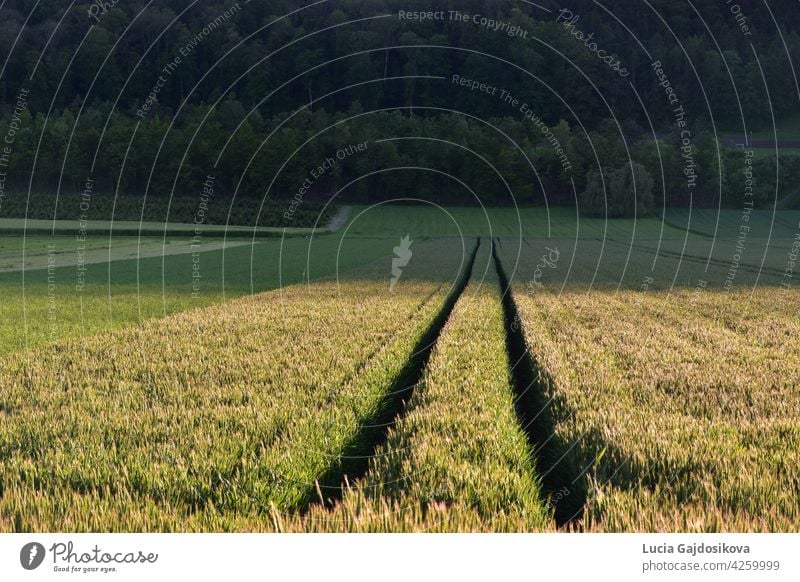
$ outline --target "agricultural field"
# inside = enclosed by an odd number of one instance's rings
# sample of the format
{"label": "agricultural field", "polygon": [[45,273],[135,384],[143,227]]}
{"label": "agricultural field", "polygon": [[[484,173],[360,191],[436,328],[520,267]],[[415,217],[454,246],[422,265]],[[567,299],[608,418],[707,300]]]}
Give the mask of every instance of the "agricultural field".
{"label": "agricultural field", "polygon": [[800,212],[756,210],[746,224],[750,229],[742,239],[739,227],[743,224],[742,211],[730,210],[668,209],[662,217],[609,220],[579,216],[573,210],[557,207],[492,208],[488,209],[460,207],[441,209],[431,206],[380,206],[356,207],[347,229],[347,236],[366,237],[388,234],[417,236],[498,237],[511,279],[518,282],[526,274],[518,271],[523,262],[551,255],[557,258],[555,266],[542,269],[542,280],[558,289],[577,288],[593,289],[597,287],[663,289],[703,286],[719,288],[762,285],[779,285],[783,279],[795,239],[800,233]]}
{"label": "agricultural field", "polygon": [[33,353],[14,354],[1,360],[3,424],[0,430],[3,493],[0,499],[0,524],[15,530],[219,530],[263,527],[263,515],[271,509],[301,508],[316,496],[314,484],[334,482],[347,468],[347,454],[356,455],[363,445],[365,427],[378,422],[394,381],[402,384],[408,360],[412,360],[454,293],[462,263],[446,244],[419,245],[419,272],[412,270],[390,296],[383,281],[343,280],[296,286],[148,322],[136,327],[58,343]]}
{"label": "agricultural field", "polygon": [[93,196],[88,207],[82,207],[81,195],[73,192],[57,194],[44,192],[34,192],[29,195],[20,193],[5,197],[0,213],[0,228],[15,227],[14,222],[25,218],[32,228],[44,228],[77,222],[82,215],[93,230],[99,231],[113,223],[115,227],[143,223],[143,227],[152,226],[163,230],[164,224],[193,226],[194,220],[201,218],[205,228],[216,226],[239,228],[311,226],[317,223],[321,226],[326,225],[337,210],[335,206],[309,200],[295,210],[290,219],[285,218],[286,202],[260,199],[255,197],[237,197],[231,201],[209,197],[201,209],[199,199],[189,196],[165,196],[101,195]]}
{"label": "agricultural field", "polygon": [[795,307],[800,296],[795,290],[782,296],[771,290],[732,293],[680,291],[672,294],[627,292],[565,293],[529,293],[520,288],[514,293],[538,385],[548,399],[557,440],[574,444],[563,467],[566,484],[572,479],[568,464],[592,468],[585,474],[587,492],[582,527],[593,531],[797,531],[800,525],[797,499],[800,494],[800,370],[795,363],[800,360],[800,330]]}
{"label": "agricultural field", "polygon": [[607,220],[580,216],[572,209],[561,207],[528,206],[510,207],[451,207],[443,208],[430,205],[375,205],[354,207],[347,233],[353,236],[383,236],[388,234],[402,236],[408,233],[432,236],[538,237],[543,238],[587,238],[614,237],[628,240],[634,235],[656,238],[660,236],[677,237],[683,235],[682,230],[672,228],[657,218]]}
{"label": "agricultural field", "polygon": [[114,327],[121,327],[258,292],[341,273],[391,254],[395,239],[378,239],[367,242],[348,240],[341,244],[330,235],[312,237],[288,236],[281,238],[227,238],[206,237],[194,245],[190,237],[91,236],[80,244],[74,235],[36,236],[23,237],[0,235],[0,350],[0,354],[38,346],[61,338],[87,335]]}
{"label": "agricultural field", "polygon": [[[800,114],[796,113],[785,116],[784,118],[776,120],[774,125],[762,130],[750,133],[754,139],[774,139],[775,135],[780,140],[791,140],[800,139]],[[736,135],[732,133],[724,135]]]}
{"label": "agricultural field", "polygon": [[64,232],[0,238],[0,531],[750,531],[798,531],[800,431],[798,290],[780,286],[791,249],[796,213],[755,214],[745,250],[736,251],[737,211],[684,211],[638,220],[587,219],[562,208],[481,209],[378,205],[356,207],[338,231],[272,236],[207,236],[199,247],[180,234],[142,235],[129,231],[87,237],[78,260],[76,238]]}
{"label": "agricultural field", "polygon": [[[527,437],[514,412],[515,391],[509,369],[504,318],[496,273],[481,277],[476,269],[472,282],[464,291],[442,331],[424,374],[406,404],[403,416],[390,428],[384,444],[373,454],[367,474],[345,493],[331,511],[319,504],[302,518],[276,519],[279,531],[544,531],[553,527],[550,509],[545,501]],[[488,244],[480,251],[488,257]]]}

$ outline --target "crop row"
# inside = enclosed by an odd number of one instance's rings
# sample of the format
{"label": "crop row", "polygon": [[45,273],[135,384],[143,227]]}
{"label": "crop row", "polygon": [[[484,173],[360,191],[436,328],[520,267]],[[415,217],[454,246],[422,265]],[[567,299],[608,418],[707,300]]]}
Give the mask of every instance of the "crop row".
{"label": "crop row", "polygon": [[552,529],[552,518],[544,503],[528,443],[515,414],[502,310],[495,276],[481,282],[475,280],[465,291],[444,328],[420,383],[407,405],[404,414],[390,431],[387,440],[371,459],[370,468],[365,477],[349,489],[340,503],[331,512],[317,505],[304,517],[283,518],[276,515],[276,527],[284,531],[537,531]]}
{"label": "crop row", "polygon": [[[337,465],[359,437],[360,430],[384,403],[385,394],[441,311],[451,288],[440,280],[420,277],[403,280],[391,294],[385,281],[347,280],[292,287],[78,340],[65,341],[34,351],[11,354],[0,362],[0,530],[126,531],[268,529],[270,511],[298,510],[316,496],[314,482]],[[438,249],[418,248],[416,256],[433,271],[450,271],[452,261],[443,258]]]}
{"label": "crop row", "polygon": [[520,287],[515,295],[529,348],[538,367],[539,387],[550,401],[549,410],[555,420],[553,437],[572,444],[570,453],[586,472],[588,496],[583,525],[586,529],[609,531],[797,531],[800,527],[800,389],[800,325],[792,308],[800,297],[799,292],[765,288],[756,291],[655,293],[625,292],[566,293],[528,292]]}

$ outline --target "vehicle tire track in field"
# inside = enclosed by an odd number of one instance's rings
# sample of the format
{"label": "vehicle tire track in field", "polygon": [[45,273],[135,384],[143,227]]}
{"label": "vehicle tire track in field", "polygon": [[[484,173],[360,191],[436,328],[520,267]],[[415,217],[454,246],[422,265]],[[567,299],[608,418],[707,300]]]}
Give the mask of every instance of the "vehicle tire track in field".
{"label": "vehicle tire track in field", "polygon": [[304,510],[313,503],[321,501],[330,508],[341,499],[350,482],[354,482],[364,476],[369,467],[369,461],[379,447],[385,442],[388,431],[402,415],[406,403],[412,396],[414,389],[421,380],[433,349],[455,305],[468,284],[480,243],[478,238],[469,258],[466,262],[455,285],[446,299],[440,311],[414,347],[411,356],[400,372],[386,389],[384,402],[373,415],[362,422],[358,434],[344,450],[338,462],[333,463],[319,479],[307,496],[308,501]]}
{"label": "vehicle tire track in field", "polygon": [[[356,368],[342,379],[341,384],[345,385],[351,382],[359,376],[376,358],[380,357],[382,352],[402,335],[403,331],[402,325],[381,340]],[[420,315],[431,302],[436,300],[437,295],[445,284],[443,283],[430,292],[426,298],[421,302],[413,312],[406,317],[407,322],[412,322],[416,317]]]}
{"label": "vehicle tire track in field", "polygon": [[527,346],[521,319],[513,295],[511,286],[493,243],[492,254],[499,280],[505,322],[506,342],[509,358],[509,364],[515,396],[515,406],[519,421],[527,437],[534,456],[534,462],[542,481],[542,490],[545,497],[544,501],[552,505],[557,526],[561,528],[581,519],[587,496],[586,485],[581,467],[574,452],[575,445],[562,440],[555,431],[555,421],[551,409],[552,401],[548,396],[548,387],[553,381],[537,363]]}

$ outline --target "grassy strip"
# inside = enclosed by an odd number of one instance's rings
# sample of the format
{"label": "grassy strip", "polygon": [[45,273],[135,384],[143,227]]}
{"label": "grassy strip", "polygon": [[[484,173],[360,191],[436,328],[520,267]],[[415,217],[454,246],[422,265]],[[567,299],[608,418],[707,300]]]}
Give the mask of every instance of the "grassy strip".
{"label": "grassy strip", "polygon": [[79,234],[86,237],[134,237],[138,239],[144,237],[192,237],[199,233],[204,238],[242,238],[287,237],[314,234],[323,234],[329,231],[324,227],[327,223],[320,223],[319,228],[290,226],[286,227],[258,226],[238,226],[234,224],[183,223],[172,220],[168,222],[128,220],[97,220],[82,224],[77,220],[60,220],[16,219],[0,218],[0,236],[67,236],[74,237]]}
{"label": "grassy strip", "polygon": [[515,393],[515,406],[520,423],[536,453],[535,457],[539,473],[542,477],[542,485],[553,508],[557,526],[563,527],[581,519],[586,497],[586,489],[581,478],[582,470],[570,448],[570,443],[563,440],[556,434],[550,399],[546,396],[546,379],[527,349],[522,323],[507,274],[497,252],[497,247],[493,247],[493,258],[500,283],[505,324],[507,348],[512,362],[511,372]]}
{"label": "grassy strip", "polygon": [[800,360],[800,327],[791,310],[800,297],[797,291],[760,290],[756,292],[648,294],[634,292],[554,295],[550,293],[527,294],[519,291],[516,297],[530,349],[549,378],[548,394],[553,400],[557,437],[572,443],[584,466],[592,465],[586,479],[589,492],[584,524],[586,529],[608,531],[797,531],[800,527],[800,473],[795,452],[800,449],[800,370],[792,363]]}
{"label": "grassy strip", "polygon": [[[21,349],[35,349],[43,344],[137,324],[146,319],[166,316],[188,309],[205,307],[216,302],[329,276],[347,277],[352,270],[373,263],[375,271],[362,278],[382,279],[387,276],[393,247],[398,241],[389,239],[359,240],[349,239],[340,246],[329,234],[325,237],[258,240],[254,245],[227,245],[225,250],[211,250],[194,254],[178,254],[90,264],[82,271],[66,263],[77,261],[79,249],[87,263],[94,255],[103,253],[99,246],[111,247],[115,253],[138,241],[127,239],[90,238],[83,249],[75,237],[46,237],[27,239],[27,260],[49,260],[50,244],[55,247],[55,268],[0,273],[0,357]],[[6,260],[21,261],[23,239],[0,238],[0,253]],[[421,247],[435,243],[420,243],[415,256],[424,257],[429,254]],[[203,239],[204,243],[214,244],[222,239]],[[456,259],[451,262],[453,272],[459,267]],[[150,241],[143,241],[143,253],[147,251]],[[79,277],[85,277],[85,285],[78,287]],[[199,292],[195,277],[199,273]]]}
{"label": "grassy strip", "polygon": [[337,209],[332,204],[326,208],[322,201],[306,199],[288,215],[289,201],[268,200],[238,196],[234,199],[219,196],[204,202],[200,197],[182,196],[161,197],[152,195],[147,198],[129,195],[114,196],[95,192],[87,209],[81,207],[81,194],[75,192],[56,194],[39,192],[30,195],[19,193],[7,196],[1,209],[0,225],[6,219],[24,219],[49,221],[55,216],[61,220],[78,219],[84,214],[90,223],[109,221],[136,221],[183,223],[192,223],[196,220],[201,220],[208,225],[252,225],[258,218],[259,226],[311,227],[315,224],[326,225]]}
{"label": "grassy strip", "polygon": [[548,238],[559,237],[574,239],[577,233],[582,238],[597,238],[611,236],[623,239],[630,239],[634,229],[638,236],[651,236],[680,237],[684,232],[670,227],[662,228],[661,221],[655,218],[606,220],[601,218],[577,217],[575,209],[570,207],[514,206],[476,207],[452,206],[442,209],[427,205],[385,204],[373,207],[354,207],[352,220],[348,226],[349,235],[368,236],[406,235],[410,233],[413,239],[422,236],[480,236],[488,238],[500,236],[516,237],[525,236]]}
{"label": "grassy strip", "polygon": [[[288,229],[261,227],[257,229],[244,229],[237,227],[226,230],[208,227],[201,229],[202,238],[248,239],[275,238],[327,233],[327,229],[299,228]],[[129,237],[133,236],[150,237],[192,237],[196,232],[190,224],[187,228],[180,228],[170,227],[158,229],[148,228],[144,229],[132,228],[89,228],[81,232],[81,236],[100,237]],[[0,236],[46,236],[55,234],[65,234],[70,233],[70,229],[32,228],[10,227],[0,229]],[[77,227],[71,233],[77,233]]]}
{"label": "grassy strip", "polygon": [[[0,361],[0,418],[0,530],[126,531],[264,529],[267,508],[291,509],[305,503],[315,480],[339,458],[383,400],[386,389],[441,310],[448,289],[438,280],[405,279],[391,295],[383,281],[344,281],[301,286],[181,314],[128,329],[56,344],[50,349],[12,355]],[[448,270],[450,261],[435,249],[419,248],[414,258],[436,273]]]}
{"label": "grassy strip", "polygon": [[515,418],[506,349],[502,306],[498,297],[496,279],[470,284],[456,305],[436,345],[421,382],[408,403],[406,412],[390,430],[386,443],[378,449],[364,478],[347,491],[342,501],[331,511],[316,505],[303,517],[274,514],[276,528],[283,531],[538,531],[552,529],[552,518],[541,500],[541,493],[526,438]]}

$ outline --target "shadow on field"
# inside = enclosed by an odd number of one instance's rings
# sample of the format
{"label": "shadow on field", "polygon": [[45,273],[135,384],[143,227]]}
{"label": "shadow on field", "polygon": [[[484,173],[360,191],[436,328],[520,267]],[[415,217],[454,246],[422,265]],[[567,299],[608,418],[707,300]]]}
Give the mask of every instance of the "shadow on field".
{"label": "shadow on field", "polygon": [[555,429],[555,422],[551,410],[552,400],[547,397],[552,380],[537,364],[526,345],[521,319],[514,301],[508,278],[498,257],[496,246],[492,243],[492,252],[499,279],[505,323],[506,341],[515,396],[515,406],[519,421],[527,436],[538,472],[541,477],[545,501],[551,504],[557,526],[561,528],[581,519],[587,496],[586,485],[577,457],[573,452],[575,447],[557,436]]}
{"label": "shadow on field", "polygon": [[364,476],[369,467],[369,462],[377,450],[385,441],[390,427],[395,424],[402,414],[406,404],[412,396],[415,387],[421,380],[434,346],[454,307],[468,284],[480,243],[479,237],[456,283],[444,303],[442,308],[425,333],[414,347],[412,354],[399,374],[387,388],[384,400],[373,416],[365,420],[355,438],[344,450],[342,455],[318,480],[319,491],[316,484],[308,490],[300,509],[307,509],[310,504],[320,501],[330,508],[341,499],[349,484]]}

